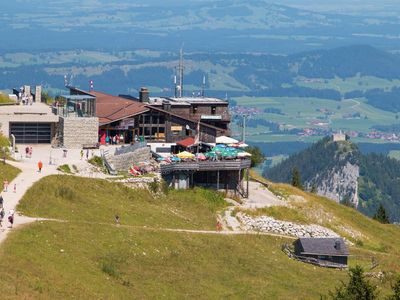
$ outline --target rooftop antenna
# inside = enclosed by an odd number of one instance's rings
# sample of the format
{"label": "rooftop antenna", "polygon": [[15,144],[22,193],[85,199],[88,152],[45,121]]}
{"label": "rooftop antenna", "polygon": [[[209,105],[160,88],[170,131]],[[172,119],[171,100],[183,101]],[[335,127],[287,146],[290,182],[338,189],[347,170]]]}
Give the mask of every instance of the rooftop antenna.
{"label": "rooftop antenna", "polygon": [[202,87],[201,93],[201,97],[205,98],[203,97],[205,97],[205,90],[206,78],[204,74],[203,78]]}
{"label": "rooftop antenna", "polygon": [[177,98],[178,89],[177,86],[177,77],[175,73],[174,78],[174,97]]}
{"label": "rooftop antenna", "polygon": [[180,50],[180,56],[178,69],[179,83],[178,96],[181,98],[183,94],[183,73],[184,69],[183,54],[183,44]]}
{"label": "rooftop antenna", "polygon": [[70,75],[69,86],[73,86],[73,74]]}

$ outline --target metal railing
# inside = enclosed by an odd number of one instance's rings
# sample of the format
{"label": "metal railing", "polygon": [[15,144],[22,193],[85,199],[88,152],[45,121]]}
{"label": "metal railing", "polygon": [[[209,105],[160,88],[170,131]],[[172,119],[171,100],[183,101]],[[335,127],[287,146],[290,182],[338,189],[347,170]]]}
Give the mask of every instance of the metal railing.
{"label": "metal railing", "polygon": [[116,148],[114,155],[119,155],[133,152],[138,149],[142,148],[147,147],[147,142],[145,141],[143,142],[137,142],[131,145],[127,146],[122,146],[118,148]]}
{"label": "metal railing", "polygon": [[197,161],[181,162],[173,163],[166,165],[161,165],[161,173],[165,174],[167,173],[179,171],[206,171],[229,170],[239,170],[249,168],[252,162],[248,159],[244,159],[242,160],[231,160],[209,161]]}

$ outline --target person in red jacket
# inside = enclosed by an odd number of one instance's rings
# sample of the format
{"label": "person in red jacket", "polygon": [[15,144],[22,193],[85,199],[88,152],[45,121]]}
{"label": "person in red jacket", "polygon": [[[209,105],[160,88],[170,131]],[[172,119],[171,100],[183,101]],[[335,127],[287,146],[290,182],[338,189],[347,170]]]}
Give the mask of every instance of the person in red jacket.
{"label": "person in red jacket", "polygon": [[38,164],[38,171],[40,174],[43,166],[43,165],[42,161],[39,161]]}

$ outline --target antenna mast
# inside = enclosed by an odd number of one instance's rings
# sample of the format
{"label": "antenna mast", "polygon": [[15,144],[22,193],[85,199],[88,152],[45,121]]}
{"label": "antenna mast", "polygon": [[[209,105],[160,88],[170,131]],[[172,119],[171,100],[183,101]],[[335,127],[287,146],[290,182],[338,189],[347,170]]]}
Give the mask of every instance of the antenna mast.
{"label": "antenna mast", "polygon": [[183,55],[183,47],[181,47],[180,51],[180,55],[178,71],[179,81],[179,91],[178,89],[179,95],[177,95],[181,98],[183,95],[183,72],[184,68]]}
{"label": "antenna mast", "polygon": [[206,78],[204,74],[203,78],[202,87],[201,93],[201,97],[205,98],[203,97],[205,97],[205,92]]}

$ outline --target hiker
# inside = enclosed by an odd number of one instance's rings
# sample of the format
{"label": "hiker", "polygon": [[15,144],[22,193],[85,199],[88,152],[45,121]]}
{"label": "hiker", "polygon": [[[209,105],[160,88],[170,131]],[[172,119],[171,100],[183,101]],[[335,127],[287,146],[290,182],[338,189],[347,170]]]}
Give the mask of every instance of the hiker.
{"label": "hiker", "polygon": [[115,221],[118,226],[120,223],[120,218],[118,214],[116,214],[115,217]]}
{"label": "hiker", "polygon": [[81,149],[80,154],[80,158],[82,161],[84,153],[83,149]]}
{"label": "hiker", "polygon": [[87,149],[86,152],[86,158],[88,161],[89,157],[89,149]]}
{"label": "hiker", "polygon": [[16,193],[16,187],[17,189],[16,183],[14,183],[13,192]]}
{"label": "hiker", "polygon": [[0,207],[3,208],[3,204],[4,200],[1,194],[0,197]]}
{"label": "hiker", "polygon": [[41,160],[40,161],[39,159],[38,166],[38,171],[40,174],[43,166],[43,164]]}
{"label": "hiker", "polygon": [[2,227],[2,223],[5,215],[5,213],[3,206],[0,211],[0,227]]}
{"label": "hiker", "polygon": [[31,158],[32,157],[33,149],[31,145],[29,148],[29,157]]}
{"label": "hiker", "polygon": [[14,220],[14,211],[12,208],[9,212],[8,216],[8,220],[10,224],[10,228],[14,227],[13,226]]}
{"label": "hiker", "polygon": [[220,221],[217,221],[216,227],[217,231],[221,231],[222,229],[222,225]]}
{"label": "hiker", "polygon": [[7,179],[6,178],[3,182],[4,193],[5,192],[7,192],[8,188],[8,184],[9,184]]}
{"label": "hiker", "polygon": [[67,149],[63,149],[63,157],[66,158],[67,158],[67,154],[68,150]]}
{"label": "hiker", "polygon": [[30,157],[29,156],[29,149],[28,145],[25,149],[26,158]]}

